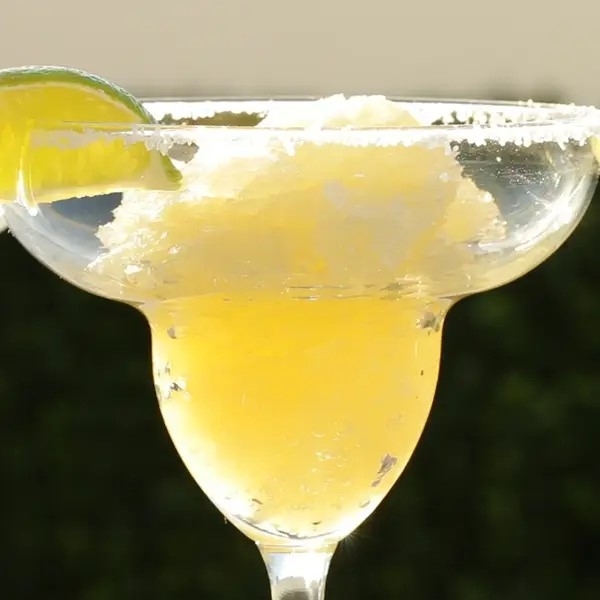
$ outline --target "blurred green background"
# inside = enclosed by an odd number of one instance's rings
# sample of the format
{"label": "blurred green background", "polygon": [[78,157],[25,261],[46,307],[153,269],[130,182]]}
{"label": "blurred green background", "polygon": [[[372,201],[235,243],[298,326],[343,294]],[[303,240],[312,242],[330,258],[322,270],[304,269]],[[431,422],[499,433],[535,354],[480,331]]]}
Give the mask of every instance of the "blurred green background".
{"label": "blurred green background", "polygon": [[[600,284],[600,199],[598,195],[581,226],[560,252],[528,276],[503,288],[461,302],[447,320],[442,370],[436,404],[419,448],[403,477],[376,513],[337,551],[328,583],[328,600],[380,599],[441,600],[596,600],[600,597]],[[88,295],[63,282],[35,262],[7,233],[0,237],[2,295],[0,361],[0,598],[9,600],[234,599],[267,599],[267,579],[256,548],[221,517],[192,481],[172,447],[161,421],[151,382],[148,332],[143,318],[132,309]]]}

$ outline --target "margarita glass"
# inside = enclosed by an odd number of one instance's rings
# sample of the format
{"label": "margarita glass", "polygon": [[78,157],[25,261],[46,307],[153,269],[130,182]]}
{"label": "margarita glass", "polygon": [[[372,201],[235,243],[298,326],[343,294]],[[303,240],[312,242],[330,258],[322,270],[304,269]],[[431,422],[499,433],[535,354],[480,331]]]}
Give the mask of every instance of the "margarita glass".
{"label": "margarita glass", "polygon": [[[154,381],[162,415],[176,449],[195,480],[226,518],[258,545],[267,566],[273,598],[323,598],[328,565],[337,544],[372,513],[405,469],[426,422],[436,388],[444,316],[458,299],[508,283],[541,263],[565,241],[584,214],[597,182],[598,164],[595,155],[598,115],[595,109],[560,105],[401,100],[337,97],[315,100],[146,102],[159,124],[35,123],[22,150],[14,202],[6,205],[4,218],[22,245],[58,275],[91,292],[135,306],[146,316],[151,327]],[[81,169],[110,160],[117,143],[121,159],[130,151],[150,165],[167,157],[180,175],[176,182],[155,177],[148,169],[129,181],[104,181],[102,188],[60,184],[59,164]],[[38,177],[51,160],[58,165],[54,188],[42,198]]]}

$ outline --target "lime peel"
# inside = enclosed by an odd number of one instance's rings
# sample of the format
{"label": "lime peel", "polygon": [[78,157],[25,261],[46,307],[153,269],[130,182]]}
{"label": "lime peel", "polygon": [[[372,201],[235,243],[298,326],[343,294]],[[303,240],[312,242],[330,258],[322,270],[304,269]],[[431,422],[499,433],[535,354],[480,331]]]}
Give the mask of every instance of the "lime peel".
{"label": "lime peel", "polygon": [[[167,156],[156,149],[149,149],[140,141],[135,143],[132,129],[137,126],[156,125],[154,118],[136,98],[122,88],[100,77],[67,67],[36,67],[15,68],[0,71],[0,165],[0,202],[20,201],[28,205],[59,200],[65,198],[113,192],[135,187],[145,189],[177,189],[182,175]],[[71,146],[40,142],[46,133],[79,135],[79,144]]]}

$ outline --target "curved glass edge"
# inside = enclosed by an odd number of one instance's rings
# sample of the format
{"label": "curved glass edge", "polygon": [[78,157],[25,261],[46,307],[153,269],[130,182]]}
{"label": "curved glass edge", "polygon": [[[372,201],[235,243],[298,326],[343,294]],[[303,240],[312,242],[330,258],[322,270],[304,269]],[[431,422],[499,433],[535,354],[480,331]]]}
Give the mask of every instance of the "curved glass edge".
{"label": "curved glass edge", "polygon": [[356,147],[375,146],[383,147],[424,145],[429,148],[445,147],[466,143],[482,147],[491,143],[502,145],[512,144],[526,148],[534,144],[555,143],[562,147],[572,143],[582,146],[600,136],[600,113],[592,118],[579,120],[572,123],[532,123],[518,126],[504,125],[442,126],[394,128],[334,129],[284,129],[231,126],[176,125],[148,124],[135,125],[84,123],[46,124],[40,123],[33,126],[31,137],[33,145],[60,145],[65,148],[88,144],[106,135],[113,141],[120,139],[127,144],[144,143],[149,150],[156,150],[167,155],[173,146],[194,144],[275,143],[288,147],[290,152],[294,152],[294,147],[301,144],[352,146]]}
{"label": "curved glass edge", "polygon": [[[567,123],[599,112],[594,106],[552,103],[542,103],[531,101],[495,101],[472,99],[448,99],[399,97],[391,96],[372,96],[386,99],[410,112],[414,111],[425,116],[432,115],[434,120],[440,119],[452,122],[439,124],[438,126],[451,125],[466,128],[469,124],[457,125],[454,121],[462,116],[466,120],[470,118],[481,120],[482,115],[486,113],[505,116],[514,121],[510,126],[516,127],[533,122],[539,123]],[[210,117],[219,112],[229,112],[233,114],[249,113],[266,114],[271,110],[283,108],[293,110],[335,97],[282,97],[267,98],[238,97],[174,98],[144,98],[140,100],[154,117],[160,120],[168,112],[178,119],[191,116]],[[423,124],[423,128],[430,128],[431,124]],[[343,96],[347,99],[355,96]]]}
{"label": "curved glass edge", "polygon": [[527,140],[539,141],[585,139],[600,134],[600,111],[592,106],[522,102],[497,102],[474,100],[409,99],[378,96],[394,103],[414,117],[418,124],[409,126],[293,128],[268,125],[255,127],[267,115],[297,114],[299,110],[311,110],[321,102],[329,101],[334,96],[327,98],[249,99],[211,99],[183,100],[151,99],[143,100],[144,105],[158,122],[153,124],[137,125],[126,123],[72,122],[64,121],[57,122],[37,121],[32,123],[32,129],[82,127],[88,129],[106,128],[125,132],[154,131],[155,135],[166,136],[174,132],[211,131],[235,130],[238,135],[264,136],[277,134],[286,137],[337,143],[341,142],[410,144],[433,139],[443,139],[446,143],[453,141],[496,140],[500,142]]}

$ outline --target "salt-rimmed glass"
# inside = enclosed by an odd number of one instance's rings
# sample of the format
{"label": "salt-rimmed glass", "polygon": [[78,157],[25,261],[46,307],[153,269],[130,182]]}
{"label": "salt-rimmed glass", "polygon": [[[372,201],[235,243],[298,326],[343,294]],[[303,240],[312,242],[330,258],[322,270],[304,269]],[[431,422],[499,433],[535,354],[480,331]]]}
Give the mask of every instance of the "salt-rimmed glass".
{"label": "salt-rimmed glass", "polygon": [[[35,125],[23,153],[14,203],[6,207],[6,218],[14,235],[38,259],[67,280],[91,292],[128,303],[145,313],[152,331],[154,379],[163,417],[177,450],[196,481],[227,519],[258,544],[269,573],[273,598],[323,598],[327,567],[337,543],[370,515],[396,481],[413,452],[426,421],[436,387],[443,320],[450,307],[461,298],[510,282],[541,263],[564,242],[584,214],[597,182],[596,138],[599,120],[594,108],[555,105],[398,100],[395,105],[412,113],[419,125],[370,127],[324,126],[315,118],[320,104],[310,100],[147,102],[161,125],[47,123]],[[53,189],[53,203],[45,203],[35,182],[50,160],[84,171],[93,157],[109,160],[114,141],[135,152],[142,146],[154,167],[167,155],[183,177],[175,183],[148,170],[129,180],[106,181],[94,192],[90,181]],[[294,128],[279,126],[299,114],[309,116]]]}

